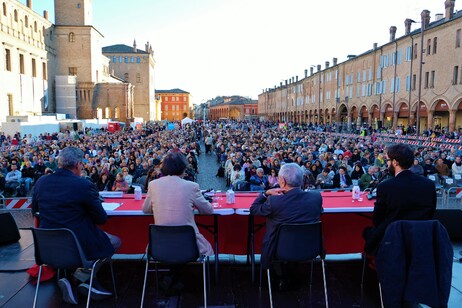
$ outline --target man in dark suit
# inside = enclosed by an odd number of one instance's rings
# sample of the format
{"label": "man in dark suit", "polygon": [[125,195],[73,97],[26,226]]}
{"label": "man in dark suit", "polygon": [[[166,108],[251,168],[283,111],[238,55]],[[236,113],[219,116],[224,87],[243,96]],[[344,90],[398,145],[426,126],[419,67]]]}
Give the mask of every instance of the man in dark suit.
{"label": "man in dark suit", "polygon": [[[87,258],[91,260],[102,258],[111,257],[116,249],[120,247],[121,242],[118,237],[105,233],[97,225],[104,224],[107,220],[107,215],[102,206],[95,184],[81,177],[83,152],[75,147],[68,147],[60,151],[58,159],[58,170],[52,174],[40,177],[35,185],[32,197],[32,211],[40,214],[40,228],[68,228],[74,232]],[[70,283],[65,277],[57,282],[63,294],[64,301],[73,304],[77,304],[77,297],[75,297]],[[88,293],[89,286],[87,282],[89,275],[87,269],[76,270],[74,277],[80,281],[79,290]],[[92,298],[96,299],[109,296],[112,294],[104,289],[97,284],[92,287]]]}
{"label": "man in dark suit", "polygon": [[413,173],[408,169],[413,165],[414,155],[410,147],[404,144],[396,144],[389,147],[387,152],[389,173],[394,177],[379,184],[377,188],[377,196],[372,217],[373,221],[374,227],[365,229],[363,235],[366,241],[365,250],[368,254],[374,255],[388,225],[392,222],[399,220],[427,220],[432,219],[436,208],[436,192],[434,184],[431,180]]}
{"label": "man in dark suit", "polygon": [[[295,163],[283,164],[279,172],[278,177],[279,188],[275,188],[268,190],[257,197],[250,208],[250,215],[267,216],[266,225],[266,232],[262,243],[261,266],[268,269],[275,249],[275,242],[278,228],[281,224],[290,223],[306,223],[318,221],[320,216],[323,211],[322,206],[322,198],[319,192],[310,191],[306,192],[301,189],[303,182],[303,171],[299,165]],[[276,267],[276,275],[282,277],[282,270]],[[284,281],[281,280],[278,287],[283,288]]]}

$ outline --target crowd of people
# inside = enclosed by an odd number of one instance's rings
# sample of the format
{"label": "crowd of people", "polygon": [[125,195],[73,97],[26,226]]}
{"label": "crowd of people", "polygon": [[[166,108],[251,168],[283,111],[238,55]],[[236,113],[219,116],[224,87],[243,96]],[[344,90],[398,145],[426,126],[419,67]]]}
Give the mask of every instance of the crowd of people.
{"label": "crowd of people", "polygon": [[[290,124],[279,130],[277,123],[259,122],[214,121],[189,125],[180,129],[168,130],[165,125],[156,123],[148,124],[145,129],[112,133],[105,131],[88,130],[84,132],[69,131],[42,135],[35,137],[29,135],[21,137],[17,134],[13,136],[0,135],[2,155],[0,159],[0,190],[7,196],[29,196],[32,186],[41,176],[54,172],[57,167],[56,159],[61,149],[67,146],[76,146],[84,152],[82,175],[96,184],[99,190],[132,192],[134,185],[140,185],[145,192],[149,181],[161,177],[160,164],[163,157],[171,150],[176,149],[187,156],[186,178],[194,181],[199,171],[197,156],[201,154],[200,142],[204,143],[207,155],[216,154],[218,161],[224,169],[223,175],[228,185],[237,190],[263,191],[277,186],[277,175],[282,165],[293,162],[299,164],[304,170],[303,189],[350,188],[356,179],[362,191],[369,188],[384,176],[386,165],[384,154],[387,144],[383,142],[378,142],[374,130],[356,135],[338,134],[325,127]],[[462,174],[461,151],[455,148],[441,149],[426,147],[415,147],[415,162],[411,170],[421,175],[437,174],[443,177]]]}

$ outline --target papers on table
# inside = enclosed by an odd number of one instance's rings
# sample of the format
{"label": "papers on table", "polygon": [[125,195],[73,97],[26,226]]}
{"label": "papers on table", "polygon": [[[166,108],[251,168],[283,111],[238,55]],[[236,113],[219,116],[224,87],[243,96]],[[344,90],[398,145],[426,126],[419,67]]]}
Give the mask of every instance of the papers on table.
{"label": "papers on table", "polygon": [[106,198],[119,198],[123,197],[123,192],[121,191],[100,191],[99,194],[101,197]]}
{"label": "papers on table", "polygon": [[113,211],[118,208],[121,204],[122,203],[113,203],[103,202],[102,205],[105,211]]}

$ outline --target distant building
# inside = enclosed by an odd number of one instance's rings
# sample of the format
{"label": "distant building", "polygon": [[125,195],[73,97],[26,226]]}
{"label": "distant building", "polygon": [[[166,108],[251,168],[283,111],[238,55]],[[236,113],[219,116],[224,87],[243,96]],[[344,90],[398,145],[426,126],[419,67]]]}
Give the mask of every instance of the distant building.
{"label": "distant building", "polygon": [[110,59],[109,70],[110,74],[116,76],[124,81],[134,85],[134,117],[141,117],[146,120],[160,120],[160,115],[156,113],[157,108],[155,99],[154,72],[155,61],[153,55],[153,50],[148,42],[145,46],[145,50],[138,49],[135,41],[132,47],[121,44],[103,47],[103,54]]}
{"label": "distant building", "polygon": [[166,90],[156,90],[156,94],[158,99],[161,103],[161,120],[176,121],[182,120],[183,118],[188,117],[192,118],[193,116],[191,97],[190,93],[180,89],[176,89]]}
{"label": "distant building", "polygon": [[247,98],[240,96],[230,96],[228,97],[218,97],[210,101],[209,110],[209,119],[211,120],[224,119],[243,120],[258,119],[258,101]]}

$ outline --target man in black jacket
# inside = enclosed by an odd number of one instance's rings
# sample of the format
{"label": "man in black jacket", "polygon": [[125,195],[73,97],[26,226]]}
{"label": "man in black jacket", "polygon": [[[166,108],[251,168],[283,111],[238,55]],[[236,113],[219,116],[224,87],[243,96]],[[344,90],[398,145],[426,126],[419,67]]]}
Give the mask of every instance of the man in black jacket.
{"label": "man in black jacket", "polygon": [[389,173],[394,177],[379,184],[377,188],[377,196],[372,217],[373,221],[374,227],[365,229],[363,235],[366,241],[365,250],[368,254],[374,255],[388,225],[392,222],[399,220],[427,220],[432,219],[436,208],[436,191],[434,183],[431,180],[413,173],[408,169],[413,165],[414,155],[410,147],[404,144],[395,144],[388,148],[387,152]]}

